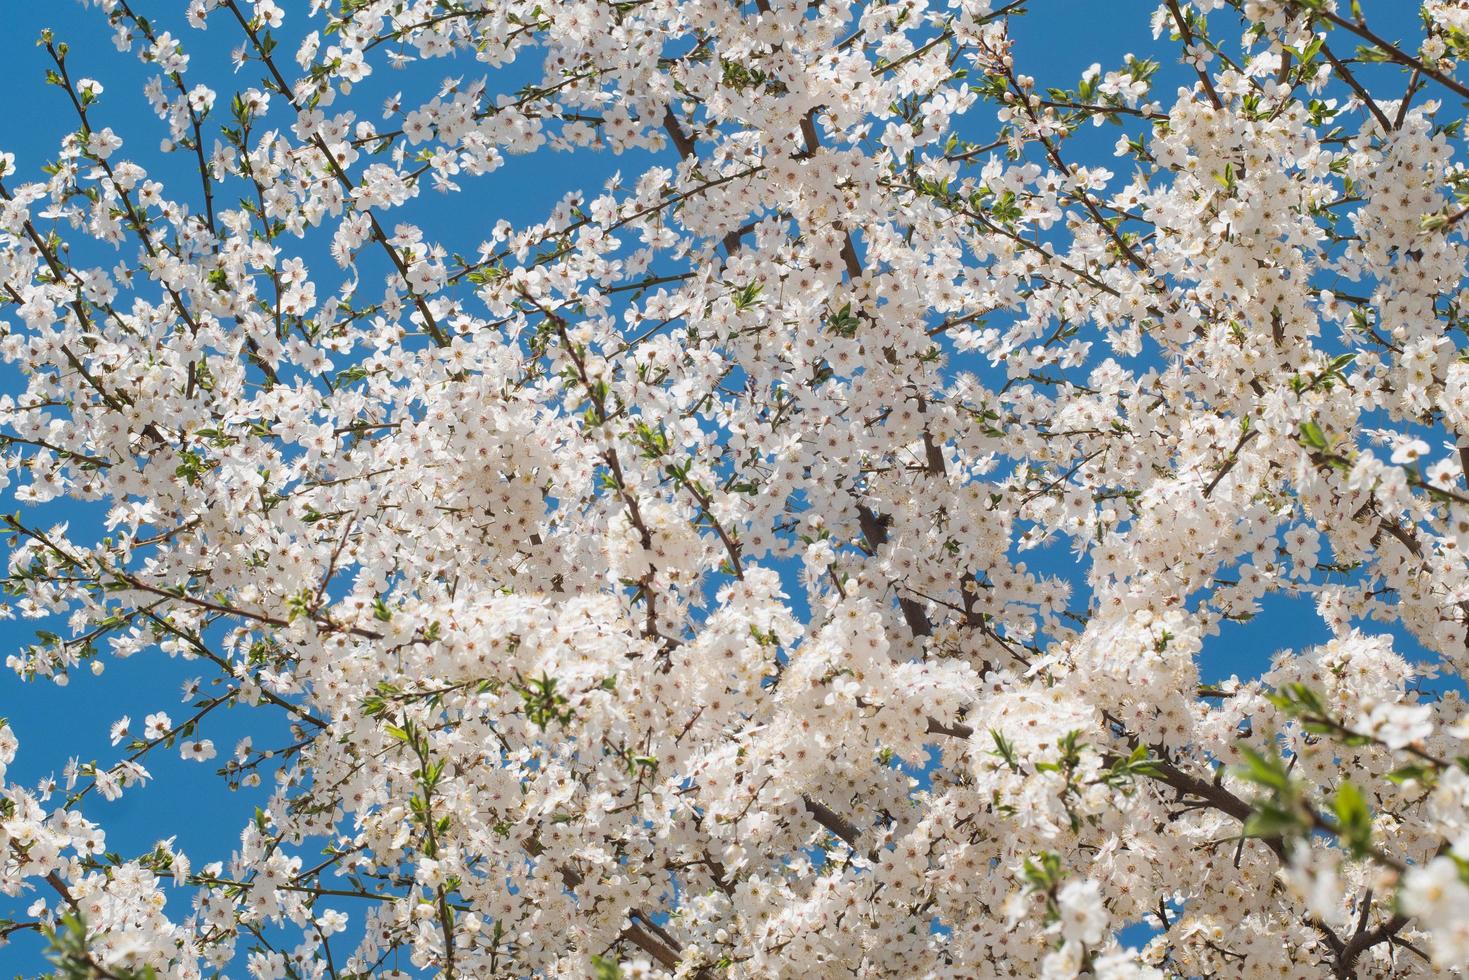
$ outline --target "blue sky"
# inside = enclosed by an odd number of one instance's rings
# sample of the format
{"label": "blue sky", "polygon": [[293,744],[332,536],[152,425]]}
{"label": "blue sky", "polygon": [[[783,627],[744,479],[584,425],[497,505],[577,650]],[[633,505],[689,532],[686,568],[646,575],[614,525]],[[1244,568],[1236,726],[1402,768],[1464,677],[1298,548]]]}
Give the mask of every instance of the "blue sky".
{"label": "blue sky", "polygon": [[[20,180],[35,179],[75,121],[64,92],[43,82],[49,60],[35,42],[42,28],[51,27],[69,46],[72,77],[95,77],[107,87],[93,122],[112,127],[129,142],[121,153],[144,164],[182,197],[197,180],[186,157],[156,152],[166,129],[147,107],[141,92],[149,71],[132,56],[116,52],[103,16],[73,0],[26,0],[8,5],[0,50],[9,97],[0,128],[0,149],[16,154]],[[120,756],[108,743],[108,725],[129,713],[137,728],[148,711],[166,709],[178,720],[190,711],[178,695],[183,680],[211,672],[151,650],[124,661],[108,659],[102,677],[79,672],[64,689],[43,681],[24,685],[9,671],[0,672],[0,709],[22,741],[10,778],[24,784],[61,771],[70,755],[110,763]],[[91,798],[84,811],[109,831],[109,848],[129,857],[149,849],[160,836],[173,836],[198,864],[228,857],[239,830],[266,791],[230,793],[208,765],[187,763],[166,750],[148,758],[154,783],[113,803]],[[1154,4],[1143,0],[1034,0],[1030,14],[1015,21],[1017,69],[1044,84],[1072,88],[1088,64],[1117,67],[1128,50],[1164,61],[1157,96],[1167,103],[1175,86],[1189,82],[1166,38],[1154,43],[1147,23]],[[542,218],[562,193],[578,186],[594,192],[614,170],[633,178],[650,164],[647,154],[541,154],[508,160],[505,167],[452,198],[427,192],[413,206],[413,218],[453,249],[470,254],[501,217],[517,224]],[[1256,621],[1215,638],[1205,647],[1206,678],[1256,674],[1276,650],[1319,642],[1329,635],[1307,603],[1274,596]],[[174,1],[142,0],[133,6],[182,39],[194,59],[189,80],[212,85],[226,105],[231,91],[259,83],[254,64],[232,73],[228,52],[239,40],[238,28],[226,14],[216,14],[204,35],[187,28]],[[452,71],[471,79],[484,74],[484,65],[462,60],[398,75],[381,68],[347,100],[365,117],[377,120],[382,100],[398,89],[427,90]],[[258,743],[284,739],[284,726],[268,713],[236,709],[213,718],[200,735],[215,739],[223,759],[241,734],[254,734]],[[1074,156],[1123,169],[1110,152],[1118,131],[1109,126],[1080,135]],[[1060,545],[1026,555],[1033,569],[1077,578],[1069,551]],[[37,970],[35,942],[24,939],[0,952],[0,974]],[[1408,30],[1412,5],[1396,0],[1366,0],[1368,17]],[[0,651],[7,655],[34,638],[34,623],[0,621]],[[95,522],[95,511],[61,503],[45,508],[46,521]],[[0,391],[17,391],[21,382],[0,365]],[[0,510],[15,511],[14,498],[3,492]],[[337,275],[335,263],[322,261],[323,274]],[[981,108],[975,119],[987,127],[991,116]],[[286,3],[291,16],[298,16],[299,3]],[[284,47],[293,48],[289,19]]]}

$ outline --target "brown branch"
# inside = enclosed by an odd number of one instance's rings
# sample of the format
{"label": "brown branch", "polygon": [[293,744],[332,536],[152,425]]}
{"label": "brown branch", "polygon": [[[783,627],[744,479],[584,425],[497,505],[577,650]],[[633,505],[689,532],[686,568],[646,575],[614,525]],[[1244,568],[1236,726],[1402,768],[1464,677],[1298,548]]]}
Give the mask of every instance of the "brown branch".
{"label": "brown branch", "polygon": [[[1174,20],[1179,30],[1180,36],[1186,47],[1192,47],[1194,39],[1186,18],[1180,9],[1177,0],[1167,0],[1167,4]],[[1224,108],[1222,102],[1207,71],[1195,63],[1194,69],[1204,88],[1213,106],[1216,110]]]}
{"label": "brown branch", "polygon": [[1330,63],[1337,74],[1352,90],[1376,119],[1382,128],[1385,135],[1393,131],[1395,127],[1373,98],[1357,80],[1351,70],[1332,53],[1328,46],[1322,43],[1320,51]]}
{"label": "brown branch", "polygon": [[1399,63],[1415,70],[1444,86],[1464,98],[1469,98],[1469,88],[1455,79],[1425,64],[1373,32],[1364,21],[1352,21],[1325,7],[1312,8],[1312,17],[1321,17],[1371,43]]}

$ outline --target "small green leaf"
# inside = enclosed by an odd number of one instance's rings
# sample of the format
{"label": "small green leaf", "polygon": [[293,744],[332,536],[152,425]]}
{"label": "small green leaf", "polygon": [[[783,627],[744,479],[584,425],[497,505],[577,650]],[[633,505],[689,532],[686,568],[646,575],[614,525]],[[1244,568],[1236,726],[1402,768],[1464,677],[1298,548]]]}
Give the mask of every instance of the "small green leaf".
{"label": "small green leaf", "polygon": [[1345,780],[1339,785],[1333,801],[1333,811],[1336,817],[1338,835],[1354,857],[1363,857],[1371,847],[1372,827],[1371,812],[1361,792],[1351,783]]}
{"label": "small green leaf", "polygon": [[1292,812],[1270,804],[1265,804],[1249,815],[1244,824],[1243,831],[1244,836],[1254,838],[1277,838],[1299,833],[1306,829],[1301,818]]}
{"label": "small green leaf", "polygon": [[1241,752],[1245,755],[1246,764],[1239,772],[1240,777],[1254,783],[1283,793],[1289,791],[1291,787],[1288,773],[1278,757],[1267,757],[1248,747],[1241,747]]}

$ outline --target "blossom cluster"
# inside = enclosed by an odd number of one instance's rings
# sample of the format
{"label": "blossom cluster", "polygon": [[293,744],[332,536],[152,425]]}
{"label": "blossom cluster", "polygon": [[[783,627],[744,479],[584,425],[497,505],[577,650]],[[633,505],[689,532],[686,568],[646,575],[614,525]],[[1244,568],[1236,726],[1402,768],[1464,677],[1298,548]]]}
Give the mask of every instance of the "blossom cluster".
{"label": "blossom cluster", "polygon": [[[449,977],[1450,977],[1469,965],[1469,330],[1462,57],[1469,53],[1469,3],[1427,0],[1407,42],[1354,0],[1167,0],[1141,16],[1135,53],[1105,51],[1079,79],[1036,79],[1020,54],[1024,5],[993,0],[191,0],[165,24],[125,0],[91,0],[89,17],[148,72],[145,96],[162,127],[133,133],[111,109],[119,85],[48,32],[40,39],[73,126],[43,171],[0,155],[0,358],[16,381],[0,399],[0,482],[10,497],[4,615],[45,626],[7,665],[39,685],[130,657],[181,658],[200,679],[110,721],[116,762],[77,763],[40,787],[5,780],[16,737],[0,730],[0,942],[39,944],[75,975],[294,978],[421,972]],[[168,751],[263,795],[209,853],[116,854],[106,843],[107,803],[153,782],[150,761]],[[496,213],[497,171],[558,154],[622,167],[593,187],[556,187],[539,221],[514,223]],[[1279,601],[1320,620],[1323,643],[1284,651],[1254,618]],[[233,750],[210,727],[229,708],[263,719]],[[462,201],[449,228],[432,219],[431,194]],[[1206,663],[1251,661],[1267,668],[1222,680]],[[226,34],[233,66],[196,56]]]}

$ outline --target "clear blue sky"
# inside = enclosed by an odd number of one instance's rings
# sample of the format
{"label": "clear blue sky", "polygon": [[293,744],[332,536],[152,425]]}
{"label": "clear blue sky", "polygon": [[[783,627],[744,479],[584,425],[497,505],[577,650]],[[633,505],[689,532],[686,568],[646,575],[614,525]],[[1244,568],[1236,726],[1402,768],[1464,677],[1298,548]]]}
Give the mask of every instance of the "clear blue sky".
{"label": "clear blue sky", "polygon": [[[73,0],[24,0],[6,5],[6,30],[0,38],[0,62],[6,66],[7,110],[0,122],[0,149],[16,154],[19,175],[6,183],[35,179],[75,121],[64,92],[43,82],[48,58],[34,43],[43,26],[71,45],[72,76],[98,78],[108,89],[95,114],[95,124],[111,126],[128,140],[122,155],[140,161],[182,196],[197,182],[183,155],[163,156],[156,145],[167,133],[145,104],[141,91],[149,71],[132,56],[116,52],[102,14]],[[125,713],[139,726],[148,711],[166,709],[178,720],[188,709],[178,696],[182,680],[210,672],[150,650],[123,662],[109,659],[103,677],[79,672],[63,690],[46,682],[23,684],[10,671],[0,671],[0,714],[8,717],[22,743],[10,778],[24,784],[61,771],[70,755],[106,763],[119,757],[108,741],[108,725]],[[209,766],[182,762],[176,752],[160,752],[147,761],[155,782],[112,803],[92,797],[84,811],[109,830],[109,848],[129,857],[145,851],[162,835],[175,835],[197,865],[227,857],[240,829],[266,791],[230,793]],[[1115,68],[1129,50],[1164,61],[1158,97],[1170,102],[1173,88],[1188,80],[1166,38],[1154,43],[1147,23],[1154,4],[1145,0],[1034,0],[1029,15],[1016,21],[1017,68],[1045,85],[1071,87],[1091,62]],[[510,160],[505,167],[454,198],[428,193],[413,205],[413,219],[460,251],[470,253],[501,217],[519,223],[541,218],[559,195],[577,186],[595,190],[614,170],[633,177],[648,164],[646,155],[543,154]],[[1257,621],[1216,638],[1206,648],[1205,677],[1256,674],[1276,650],[1323,641],[1328,634],[1308,604],[1276,597]],[[216,13],[206,34],[186,27],[177,0],[133,0],[135,7],[181,39],[194,58],[189,80],[213,86],[226,106],[231,91],[259,83],[254,64],[232,73],[228,52],[238,41],[238,28],[228,16]],[[362,115],[376,120],[382,100],[397,89],[428,90],[450,71],[477,78],[485,66],[466,61],[398,75],[381,68],[348,100]],[[236,709],[212,720],[200,734],[216,741],[223,761],[238,737],[249,732],[261,742],[283,735],[276,718],[262,731],[269,714]],[[25,938],[0,952],[0,974],[33,973],[39,968],[35,940]],[[1399,0],[1366,0],[1368,17],[1386,16],[1408,33],[1413,5]],[[1069,553],[1059,547],[1026,556],[1034,568],[1076,577]],[[33,638],[35,623],[0,621],[0,649],[7,655]],[[1107,126],[1084,136],[1092,162],[1108,164],[1117,130]],[[49,517],[79,526],[97,520],[95,511],[63,503],[46,509]],[[0,374],[0,391],[15,392],[21,384],[13,374]],[[284,3],[298,27],[303,2]],[[17,510],[13,496],[0,493],[0,509]],[[322,274],[337,275],[335,263],[323,261]],[[297,36],[288,19],[284,48]]]}

